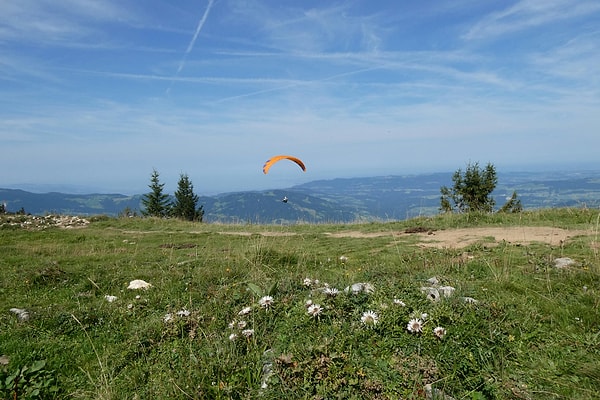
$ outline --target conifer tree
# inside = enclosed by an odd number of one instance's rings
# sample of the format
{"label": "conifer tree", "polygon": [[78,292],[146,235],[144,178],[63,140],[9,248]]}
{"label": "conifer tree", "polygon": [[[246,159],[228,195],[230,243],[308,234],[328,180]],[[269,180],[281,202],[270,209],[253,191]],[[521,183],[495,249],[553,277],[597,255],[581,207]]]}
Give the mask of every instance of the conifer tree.
{"label": "conifer tree", "polygon": [[492,212],[495,204],[495,201],[491,195],[497,184],[497,177],[495,167],[489,162],[484,170],[480,168],[478,163],[473,164],[469,163],[464,174],[459,168],[453,175],[452,180],[454,184],[451,189],[445,186],[440,189],[441,193],[441,211],[446,212],[450,212],[454,210],[461,212],[471,212],[475,211],[486,212]]}
{"label": "conifer tree", "polygon": [[169,215],[171,206],[169,196],[163,192],[164,184],[159,181],[159,174],[154,168],[151,178],[151,183],[149,186],[151,192],[143,196],[142,201],[144,208],[142,212],[143,216],[161,217],[165,217]]}
{"label": "conifer tree", "polygon": [[204,214],[203,207],[201,206],[197,208],[199,197],[193,192],[193,185],[187,174],[181,174],[177,190],[175,193],[175,199],[172,210],[172,214],[174,217],[190,221],[197,221],[201,222]]}
{"label": "conifer tree", "polygon": [[[485,169],[481,169],[477,163],[473,164],[469,163],[464,174],[460,169],[455,172],[452,178],[454,184],[452,188],[444,186],[440,189],[442,195],[439,209],[443,212],[450,212],[454,211],[463,212],[492,212],[495,205],[495,201],[491,194],[495,189],[498,181],[495,168],[492,163],[488,163]],[[515,190],[512,195],[508,200],[497,212],[508,212],[517,213],[523,210],[521,202]]]}

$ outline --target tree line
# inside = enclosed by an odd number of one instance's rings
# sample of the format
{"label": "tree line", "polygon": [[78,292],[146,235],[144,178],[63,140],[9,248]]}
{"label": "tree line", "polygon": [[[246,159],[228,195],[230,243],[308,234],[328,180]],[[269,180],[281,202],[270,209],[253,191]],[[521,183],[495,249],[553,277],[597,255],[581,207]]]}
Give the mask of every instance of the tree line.
{"label": "tree line", "polygon": [[154,217],[165,218],[169,217],[192,221],[202,222],[204,214],[204,210],[202,205],[198,206],[199,198],[194,192],[193,184],[187,174],[181,174],[178,182],[178,186],[173,199],[169,195],[164,193],[164,183],[160,183],[159,174],[154,168],[149,186],[151,191],[143,196],[141,201],[144,207],[141,214],[148,217]]}

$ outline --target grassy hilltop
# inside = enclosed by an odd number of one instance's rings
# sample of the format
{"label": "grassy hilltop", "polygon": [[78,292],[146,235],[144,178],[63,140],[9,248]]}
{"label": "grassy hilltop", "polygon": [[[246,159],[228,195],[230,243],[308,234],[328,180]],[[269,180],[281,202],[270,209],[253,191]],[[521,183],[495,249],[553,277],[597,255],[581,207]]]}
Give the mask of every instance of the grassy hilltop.
{"label": "grassy hilltop", "polygon": [[[565,208],[512,214],[447,215],[388,223],[268,225],[197,224],[172,220],[92,218],[90,224],[71,224],[69,229],[22,216],[0,221],[0,398],[13,399],[255,399],[426,399],[582,399],[599,398],[600,376],[600,214],[597,210]],[[511,241],[484,235],[456,245],[436,244],[443,232],[488,227],[523,231]],[[549,240],[529,241],[524,227],[547,227]],[[136,278],[152,284],[151,288],[133,290],[126,287]],[[561,268],[555,267],[556,258],[570,258],[575,263]],[[567,240],[554,239],[558,231],[572,233]]]}

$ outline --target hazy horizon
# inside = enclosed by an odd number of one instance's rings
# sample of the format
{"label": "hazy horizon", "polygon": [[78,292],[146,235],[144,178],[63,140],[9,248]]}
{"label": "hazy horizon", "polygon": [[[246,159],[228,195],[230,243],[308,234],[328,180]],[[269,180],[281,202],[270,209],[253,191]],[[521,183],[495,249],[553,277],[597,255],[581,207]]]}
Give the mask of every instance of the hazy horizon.
{"label": "hazy horizon", "polygon": [[[151,173],[149,173],[146,181],[136,190],[116,190],[91,184],[85,185],[75,185],[67,183],[45,183],[39,184],[26,182],[19,184],[0,184],[0,188],[22,190],[33,193],[42,193],[58,192],[66,194],[120,194],[128,196],[149,193],[150,177]],[[249,187],[234,188],[227,190],[210,192],[202,189],[202,183],[192,181],[195,193],[201,196],[209,196],[237,192],[288,189],[294,186],[316,181],[327,180],[363,178],[389,176],[414,176],[438,174],[447,174],[450,180],[452,175],[459,168],[464,171],[468,164],[468,162],[451,170],[427,171],[419,171],[399,173],[329,177],[321,179],[310,179],[284,186],[263,187],[259,188]],[[560,175],[575,173],[589,174],[596,173],[600,174],[600,164],[539,165],[533,166],[517,167],[502,169],[492,162],[500,179],[505,174],[529,173],[538,175],[556,173]],[[164,193],[173,194],[177,187],[177,182],[166,182],[161,179],[161,183],[165,184]],[[487,162],[479,162],[480,167],[486,166]]]}

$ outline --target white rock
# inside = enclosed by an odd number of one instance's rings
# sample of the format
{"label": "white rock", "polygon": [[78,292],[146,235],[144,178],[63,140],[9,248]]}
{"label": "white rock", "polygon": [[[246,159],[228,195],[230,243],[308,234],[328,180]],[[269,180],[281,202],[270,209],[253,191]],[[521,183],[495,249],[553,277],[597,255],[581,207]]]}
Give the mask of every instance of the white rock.
{"label": "white rock", "polygon": [[9,310],[15,314],[16,314],[17,318],[19,321],[20,322],[25,322],[29,321],[30,317],[30,315],[28,311],[24,309],[14,308],[12,308]]}
{"label": "white rock", "polygon": [[127,289],[134,289],[132,290],[141,289],[147,289],[151,287],[152,287],[152,285],[144,280],[137,279],[131,281]]}
{"label": "white rock", "polygon": [[447,298],[452,296],[455,290],[455,288],[451,286],[441,286],[443,287],[439,287],[438,290],[441,294],[442,295]]}
{"label": "white rock", "polygon": [[555,268],[559,268],[560,269],[568,267],[577,263],[572,259],[568,257],[563,257],[561,258],[557,258],[554,260],[554,264]]}
{"label": "white rock", "polygon": [[433,277],[428,279],[427,282],[432,285],[435,286],[437,286],[439,284],[439,280],[435,276]]}
{"label": "white rock", "polygon": [[477,304],[478,302],[479,301],[471,297],[463,297],[462,299],[465,303],[472,304]]}
{"label": "white rock", "polygon": [[351,292],[354,294],[358,294],[362,292],[369,294],[374,292],[374,286],[370,283],[364,283],[360,282],[362,283],[355,283],[350,286],[345,288],[344,291],[347,293]]}
{"label": "white rock", "polygon": [[437,302],[440,300],[440,294],[437,288],[431,287],[421,287],[421,292],[425,294],[430,301]]}

